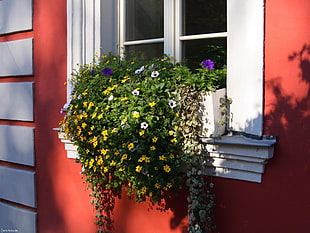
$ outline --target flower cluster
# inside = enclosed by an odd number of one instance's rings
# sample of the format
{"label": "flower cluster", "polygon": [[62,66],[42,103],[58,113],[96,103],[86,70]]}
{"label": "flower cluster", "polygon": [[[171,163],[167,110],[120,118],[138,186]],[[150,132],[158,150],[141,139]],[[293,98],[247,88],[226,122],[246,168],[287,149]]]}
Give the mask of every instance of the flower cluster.
{"label": "flower cluster", "polygon": [[135,194],[137,200],[143,200],[147,197],[154,201],[158,201],[162,199],[165,192],[172,189],[179,188],[182,183],[181,166],[180,136],[178,124],[178,114],[176,88],[178,81],[175,77],[175,68],[170,59],[166,57],[144,64],[134,59],[124,61],[116,56],[101,56],[95,63],[81,66],[79,71],[75,75],[73,81],[74,88],[70,105],[65,109],[66,115],[61,125],[63,131],[78,147],[79,158],[78,162],[82,164],[83,172],[86,176],[88,181],[92,182],[95,177],[105,189],[113,188],[119,191],[124,186],[130,194]]}
{"label": "flower cluster", "polygon": [[179,103],[181,99],[179,89],[185,86],[190,86],[198,90],[213,90],[221,85],[217,82],[226,75],[226,70],[215,71],[213,61],[209,60],[201,62],[202,68],[193,74],[187,67],[173,64],[172,59],[165,57],[148,62],[140,61],[135,58],[122,59],[110,54],[95,58],[93,63],[80,66],[79,70],[73,74],[72,83],[74,87],[70,103],[66,104],[63,110],[65,117],[60,123],[61,130],[78,148],[79,157],[77,161],[82,165],[83,173],[92,190],[100,220],[100,225],[105,225],[110,221],[108,216],[103,217],[102,212],[109,216],[111,205],[107,204],[111,196],[116,197],[125,189],[128,196],[133,197],[138,201],[148,200],[152,203],[161,202],[167,193],[171,193],[185,185],[186,175],[184,163],[186,159],[183,149],[184,138],[188,136],[184,132],[182,119],[183,113]]}

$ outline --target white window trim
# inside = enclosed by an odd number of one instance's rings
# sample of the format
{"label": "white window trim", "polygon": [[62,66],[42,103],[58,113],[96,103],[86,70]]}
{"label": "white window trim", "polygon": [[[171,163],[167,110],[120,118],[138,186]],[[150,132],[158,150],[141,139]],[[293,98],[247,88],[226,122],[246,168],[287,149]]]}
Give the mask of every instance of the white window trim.
{"label": "white window trim", "polygon": [[[227,37],[228,48],[227,53],[227,68],[228,72],[227,83],[227,94],[233,101],[230,107],[231,118],[229,126],[232,131],[242,132],[260,137],[263,132],[263,87],[264,65],[264,0],[227,0],[228,18],[228,26],[227,33],[216,33],[207,35],[174,37],[167,34],[172,33],[181,34],[181,25],[176,22],[174,15],[181,16],[180,8],[181,0],[165,0],[165,9],[175,9],[174,14],[165,10],[164,15],[169,21],[175,23],[165,27],[164,38],[158,38],[154,40],[147,40],[122,43],[124,39],[122,34],[116,32],[124,30],[118,24],[115,14],[120,14],[125,0],[114,1],[104,0],[67,0],[68,21],[68,78],[70,78],[72,70],[77,67],[76,64],[83,64],[91,62],[93,55],[100,47],[100,29],[102,29],[101,35],[103,44],[109,44],[107,52],[116,52],[125,45],[140,43],[164,42],[164,50],[169,54],[180,60],[180,44],[182,40],[207,38],[212,37]],[[274,145],[276,141],[274,137],[261,140],[253,139],[238,135],[224,136],[221,140],[215,140],[203,139],[213,157],[215,162],[212,166],[213,170],[212,175],[223,177],[257,182],[261,182],[265,164],[273,155]],[[105,36],[103,28],[110,28],[109,36]],[[261,158],[257,157],[257,151],[262,152]],[[70,156],[72,156],[72,147],[70,146]],[[244,172],[240,171],[240,167],[245,168]],[[69,86],[68,97],[71,92]],[[175,42],[172,38],[177,38]]]}

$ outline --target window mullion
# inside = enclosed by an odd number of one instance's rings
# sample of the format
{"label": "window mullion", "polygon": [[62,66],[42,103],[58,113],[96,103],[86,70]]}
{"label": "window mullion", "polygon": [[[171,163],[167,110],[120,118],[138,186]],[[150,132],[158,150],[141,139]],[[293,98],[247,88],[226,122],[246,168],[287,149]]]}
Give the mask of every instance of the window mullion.
{"label": "window mullion", "polygon": [[182,4],[181,0],[175,0],[175,7],[174,12],[175,18],[175,22],[174,41],[174,47],[175,51],[174,56],[176,60],[177,61],[181,61],[182,57],[182,53],[180,36],[182,35],[182,26],[183,28],[182,21]]}
{"label": "window mullion", "polygon": [[125,49],[124,46],[126,32],[125,31],[126,27],[125,26],[125,16],[125,0],[119,0],[119,13],[118,11],[119,15],[119,52],[120,56],[123,56],[125,51],[123,50]]}
{"label": "window mullion", "polygon": [[164,53],[170,56],[175,56],[174,38],[175,26],[175,16],[174,18],[175,1],[173,0],[165,0],[164,3],[164,23],[165,21],[164,28],[164,39],[165,37],[164,44]]}

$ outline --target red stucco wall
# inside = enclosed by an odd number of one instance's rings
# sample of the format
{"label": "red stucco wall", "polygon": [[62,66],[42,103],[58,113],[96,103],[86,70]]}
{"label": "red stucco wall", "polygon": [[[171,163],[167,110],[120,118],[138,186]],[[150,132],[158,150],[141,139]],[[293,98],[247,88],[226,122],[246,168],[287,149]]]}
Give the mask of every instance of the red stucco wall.
{"label": "red stucco wall", "polygon": [[215,179],[215,185],[216,195],[218,232],[223,233],[310,233],[309,211],[310,207],[310,188],[309,184],[310,174],[310,142],[309,138],[310,120],[310,102],[309,93],[310,71],[310,0],[266,0],[265,31],[265,100],[264,133],[278,136],[278,143],[276,147],[274,157],[267,165],[262,184],[258,184],[247,182],[219,179]]}
{"label": "red stucco wall", "polygon": [[51,1],[41,0],[34,0],[34,29],[33,33],[34,37],[34,60],[35,104],[35,147],[37,179],[38,221],[38,233],[72,233],[79,232],[86,233],[95,231],[93,224],[93,212],[89,201],[88,194],[85,190],[86,186],[81,183],[79,166],[71,160],[67,159],[62,143],[57,139],[57,132],[51,129],[58,127],[58,123],[62,116],[59,112],[66,99],[66,88],[64,84],[67,72],[66,67],[66,53],[67,49],[66,44],[66,1],[60,0]]}
{"label": "red stucco wall", "polygon": [[[265,76],[265,117],[264,128],[265,134],[277,135],[279,140],[274,157],[267,165],[262,184],[218,178],[214,179],[217,205],[216,214],[218,233],[310,233],[309,211],[310,207],[310,158],[308,129],[310,129],[309,109],[310,51],[310,0],[266,0]],[[66,78],[66,1],[61,0],[47,1],[34,0],[34,52],[35,76],[29,78],[35,80],[35,143],[38,198],[38,233],[90,233],[95,231],[93,213],[86,188],[81,179],[79,166],[67,158],[62,144],[57,138],[57,133],[53,131],[62,117],[58,112],[65,102],[66,88],[63,84]],[[156,210],[148,211],[148,206],[125,199],[117,202],[115,214],[116,224],[116,233],[183,233],[186,221],[186,201],[183,196],[168,204],[173,209],[164,214]]]}

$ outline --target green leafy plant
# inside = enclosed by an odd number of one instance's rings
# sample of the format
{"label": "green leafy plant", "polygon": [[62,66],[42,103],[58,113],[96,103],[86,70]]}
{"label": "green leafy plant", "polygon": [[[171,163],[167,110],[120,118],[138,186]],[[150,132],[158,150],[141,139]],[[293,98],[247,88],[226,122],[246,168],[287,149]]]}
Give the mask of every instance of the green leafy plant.
{"label": "green leafy plant", "polygon": [[[113,227],[112,214],[116,197],[120,197],[123,190],[130,198],[134,198],[137,202],[146,201],[152,204],[162,205],[165,196],[175,194],[185,186],[186,174],[191,195],[202,196],[202,192],[195,194],[191,184],[195,173],[193,169],[198,168],[199,179],[204,178],[200,168],[202,156],[198,139],[199,121],[195,112],[198,97],[200,92],[214,90],[219,87],[225,78],[226,69],[214,70],[210,59],[202,62],[202,68],[193,73],[186,67],[175,64],[167,56],[147,62],[134,58],[121,59],[120,57],[109,54],[100,57],[96,56],[93,63],[80,66],[79,70],[75,72],[71,81],[74,88],[70,103],[62,110],[66,113],[60,124],[61,131],[78,147],[79,158],[77,160],[82,166],[82,173],[92,192],[93,204],[97,212],[97,217],[98,232],[110,232]],[[210,225],[202,217],[198,222],[190,216],[190,226],[199,224]],[[196,203],[194,197],[190,196],[189,205]],[[189,215],[196,216],[194,209],[190,208]],[[198,213],[201,217],[205,210],[201,209]],[[200,186],[193,188],[197,191]]]}

